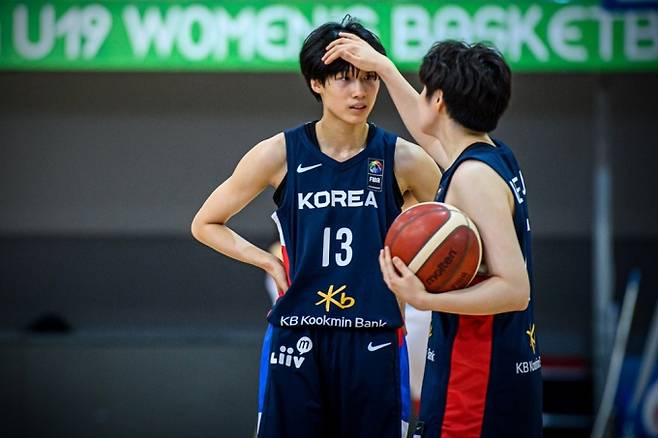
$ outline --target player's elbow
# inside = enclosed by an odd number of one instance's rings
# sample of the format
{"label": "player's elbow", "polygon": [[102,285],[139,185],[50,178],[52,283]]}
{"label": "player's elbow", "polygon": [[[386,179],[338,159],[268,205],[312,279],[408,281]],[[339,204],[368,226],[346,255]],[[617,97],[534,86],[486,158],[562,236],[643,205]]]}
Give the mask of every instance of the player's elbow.
{"label": "player's elbow", "polygon": [[195,218],[192,222],[190,228],[191,233],[193,237],[197,240],[201,241],[201,230],[202,226],[197,222]]}
{"label": "player's elbow", "polygon": [[519,284],[515,287],[516,291],[514,301],[514,310],[518,311],[522,311],[526,310],[529,304],[530,298],[530,285],[527,276],[519,282]]}
{"label": "player's elbow", "polygon": [[204,240],[203,235],[206,228],[207,222],[203,220],[199,214],[197,213],[192,221],[190,228],[191,233],[194,238],[202,243]]}
{"label": "player's elbow", "polygon": [[517,303],[515,311],[524,311],[528,308],[529,302],[529,297],[527,296],[523,296]]}
{"label": "player's elbow", "polygon": [[196,215],[191,224],[190,229],[192,236],[197,240],[202,243],[206,244],[210,240],[210,236],[217,231],[217,226],[225,225],[223,221],[217,221],[209,218],[200,211]]}

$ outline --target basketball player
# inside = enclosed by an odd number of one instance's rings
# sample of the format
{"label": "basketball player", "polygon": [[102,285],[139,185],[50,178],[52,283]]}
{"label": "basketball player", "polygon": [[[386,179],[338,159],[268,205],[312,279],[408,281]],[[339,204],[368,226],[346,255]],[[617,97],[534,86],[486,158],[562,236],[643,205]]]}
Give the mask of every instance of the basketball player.
{"label": "basketball player", "polygon": [[531,290],[532,268],[527,192],[522,173],[510,148],[501,141],[492,139],[488,133],[494,130],[509,101],[511,90],[511,70],[498,52],[484,45],[448,41],[435,44],[424,57],[419,77],[424,87],[419,95],[383,54],[376,52],[357,36],[342,33],[340,38],[329,44],[324,60],[329,64],[340,57],[360,69],[377,72],[386,85],[407,127],[414,137],[445,171],[442,176],[437,201],[453,204],[467,214],[478,227],[483,242],[483,262],[488,271],[466,289],[431,295],[407,266],[386,248],[380,253],[380,263],[385,282],[396,295],[417,308],[433,310],[422,396],[418,435],[428,437],[540,437],[542,423],[540,357],[536,337]]}
{"label": "basketball player", "polygon": [[[390,224],[398,214],[406,191],[422,202],[434,198],[440,177],[437,165],[422,149],[368,122],[379,88],[379,77],[374,73],[356,69],[344,60],[326,66],[321,60],[326,46],[344,30],[360,36],[382,54],[384,50],[377,37],[357,23],[348,19],[341,24],[331,22],[314,30],[306,39],[300,53],[301,69],[309,89],[322,105],[322,116],[318,122],[310,122],[278,134],[257,144],[241,159],[232,175],[210,195],[191,224],[194,237],[227,256],[259,267],[271,275],[284,295],[277,300],[268,317],[269,325],[263,346],[259,400],[258,437],[341,437],[400,437],[405,431],[408,414],[408,360],[401,328],[402,316],[395,296],[387,290],[376,259]],[[274,256],[246,241],[226,225],[227,221],[270,185],[275,188],[274,198],[278,208],[272,216],[278,228],[282,246],[283,264]]]}

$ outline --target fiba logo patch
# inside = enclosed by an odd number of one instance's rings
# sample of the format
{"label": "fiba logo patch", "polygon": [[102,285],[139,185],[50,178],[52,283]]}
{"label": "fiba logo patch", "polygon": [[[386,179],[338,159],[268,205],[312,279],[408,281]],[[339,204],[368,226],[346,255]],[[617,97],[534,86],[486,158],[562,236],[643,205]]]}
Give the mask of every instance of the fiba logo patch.
{"label": "fiba logo patch", "polygon": [[297,356],[294,348],[281,345],[279,348],[279,352],[271,351],[270,364],[275,365],[282,365],[288,367],[294,366],[297,370],[300,368],[305,360],[304,354],[312,350],[313,344],[309,337],[304,336],[297,341],[296,346],[298,355]]}
{"label": "fiba logo patch", "polygon": [[381,175],[383,172],[383,159],[382,161],[375,159],[370,159],[368,164],[369,172],[370,173],[377,175]]}
{"label": "fiba logo patch", "polygon": [[384,169],[384,160],[380,159],[368,158],[367,179],[367,185],[368,189],[376,191],[382,191],[382,184]]}

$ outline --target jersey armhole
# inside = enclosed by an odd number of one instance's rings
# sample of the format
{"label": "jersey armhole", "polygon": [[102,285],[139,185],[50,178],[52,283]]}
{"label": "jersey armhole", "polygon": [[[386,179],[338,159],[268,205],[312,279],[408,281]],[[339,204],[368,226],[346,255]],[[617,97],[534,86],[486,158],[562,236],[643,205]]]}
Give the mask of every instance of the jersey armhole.
{"label": "jersey armhole", "polygon": [[277,207],[281,207],[283,203],[285,193],[285,189],[287,180],[287,173],[286,173],[278,186],[275,190],[273,194],[272,198]]}
{"label": "jersey armhole", "polygon": [[392,143],[392,151],[391,156],[393,163],[393,170],[392,174],[393,186],[393,197],[396,205],[400,210],[404,204],[404,197],[402,192],[400,188],[398,180],[394,170],[395,168],[395,151],[397,147],[397,141],[400,137],[396,135],[391,133],[386,134],[392,137],[391,145]]}
{"label": "jersey armhole", "polygon": [[404,197],[399,187],[399,185],[396,177],[394,175],[393,177],[393,182],[394,180],[393,189],[393,193],[394,199],[398,208],[402,207],[404,203]]}
{"label": "jersey armhole", "polygon": [[291,135],[292,135],[301,128],[306,126],[302,125],[303,126],[293,129],[284,131],[285,144],[286,156],[286,165],[287,167],[286,172],[283,177],[278,186],[276,187],[272,196],[273,201],[277,207],[277,209],[282,207],[286,200],[286,195],[287,181],[291,166]]}

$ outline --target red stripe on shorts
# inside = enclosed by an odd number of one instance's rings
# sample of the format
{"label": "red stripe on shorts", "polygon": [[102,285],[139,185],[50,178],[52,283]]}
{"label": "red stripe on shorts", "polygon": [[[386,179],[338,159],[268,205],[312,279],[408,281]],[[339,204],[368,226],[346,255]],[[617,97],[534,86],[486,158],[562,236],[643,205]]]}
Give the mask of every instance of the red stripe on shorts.
{"label": "red stripe on shorts", "polygon": [[455,337],[452,350],[450,374],[448,385],[445,410],[442,428],[441,437],[445,438],[460,437],[458,438],[480,437],[484,414],[491,359],[493,316],[474,316],[460,315],[457,333]]}

